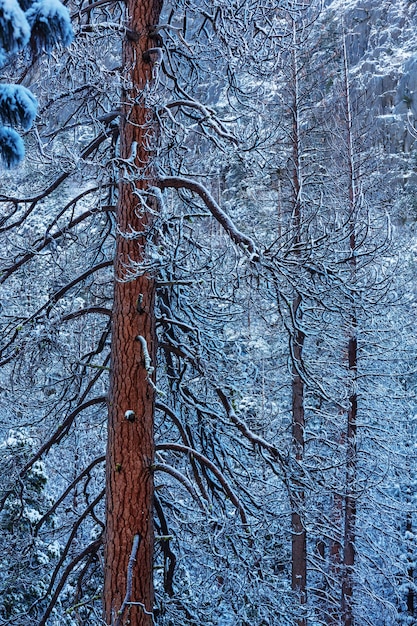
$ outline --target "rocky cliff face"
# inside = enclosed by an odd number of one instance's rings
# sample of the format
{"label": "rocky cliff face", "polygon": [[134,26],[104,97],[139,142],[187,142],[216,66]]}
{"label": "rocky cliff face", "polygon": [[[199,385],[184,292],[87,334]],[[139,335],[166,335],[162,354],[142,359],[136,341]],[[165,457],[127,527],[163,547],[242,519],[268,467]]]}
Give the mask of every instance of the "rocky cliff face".
{"label": "rocky cliff face", "polygon": [[380,130],[380,141],[386,153],[393,154],[408,154],[413,150],[417,134],[413,129],[417,123],[417,2],[404,0],[331,0],[326,3],[325,16],[334,29],[345,31],[353,86],[365,95],[364,101],[370,114],[370,119]]}

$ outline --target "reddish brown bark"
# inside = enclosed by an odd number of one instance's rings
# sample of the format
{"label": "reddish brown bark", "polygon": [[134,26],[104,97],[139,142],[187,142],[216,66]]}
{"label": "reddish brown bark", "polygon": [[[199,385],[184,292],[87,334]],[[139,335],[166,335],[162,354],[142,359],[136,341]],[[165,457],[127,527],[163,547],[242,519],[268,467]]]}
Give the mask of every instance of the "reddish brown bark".
{"label": "reddish brown bark", "polygon": [[[153,483],[152,468],[154,453],[153,429],[154,395],[153,387],[149,380],[149,363],[145,362],[144,341],[153,363],[156,344],[154,322],[154,281],[147,275],[126,281],[126,269],[132,260],[141,263],[146,252],[146,230],[150,224],[151,216],[141,206],[136,189],[145,189],[149,183],[151,168],[149,149],[153,132],[150,113],[143,102],[141,91],[146,84],[152,82],[152,59],[142,55],[156,44],[149,35],[158,22],[163,0],[128,0],[127,13],[130,18],[126,37],[123,44],[123,65],[125,69],[125,84],[130,88],[122,94],[123,105],[120,126],[120,158],[129,159],[136,151],[135,170],[130,164],[121,169],[117,215],[118,230],[116,246],[114,304],[112,319],[112,359],[109,410],[106,486],[107,491],[104,605],[106,624],[129,624],[133,626],[148,626],[152,625],[153,595]],[[122,236],[133,231],[138,235],[134,238]],[[136,552],[132,553],[132,548],[138,543],[136,537],[140,537]]]}

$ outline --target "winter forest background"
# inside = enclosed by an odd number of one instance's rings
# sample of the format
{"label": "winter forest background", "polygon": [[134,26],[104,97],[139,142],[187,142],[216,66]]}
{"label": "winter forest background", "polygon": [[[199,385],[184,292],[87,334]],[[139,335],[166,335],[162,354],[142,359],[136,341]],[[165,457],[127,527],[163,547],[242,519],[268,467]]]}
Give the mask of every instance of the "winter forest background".
{"label": "winter forest background", "polygon": [[[74,39],[55,0],[1,0],[0,144],[3,161],[0,185],[0,527],[0,625],[267,626],[388,626],[417,624],[416,393],[416,317],[417,127],[417,3],[412,0],[126,0],[68,0]],[[14,19],[16,9],[26,14],[29,27]]]}

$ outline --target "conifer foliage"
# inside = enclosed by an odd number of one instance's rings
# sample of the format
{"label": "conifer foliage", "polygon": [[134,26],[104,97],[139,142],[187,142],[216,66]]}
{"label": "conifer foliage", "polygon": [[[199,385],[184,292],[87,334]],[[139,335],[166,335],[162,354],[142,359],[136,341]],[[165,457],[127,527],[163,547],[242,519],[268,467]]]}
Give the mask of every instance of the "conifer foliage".
{"label": "conifer foliage", "polygon": [[[53,47],[59,43],[69,45],[73,36],[69,13],[59,0],[42,0],[34,2],[30,0],[0,0],[0,65],[4,66],[12,56],[30,46],[33,58],[45,52],[50,53]],[[0,157],[4,165],[8,168],[18,165],[22,160],[25,153],[23,140],[14,127],[28,130],[31,126],[37,113],[37,101],[33,94],[24,86],[15,84],[1,84],[0,89]]]}

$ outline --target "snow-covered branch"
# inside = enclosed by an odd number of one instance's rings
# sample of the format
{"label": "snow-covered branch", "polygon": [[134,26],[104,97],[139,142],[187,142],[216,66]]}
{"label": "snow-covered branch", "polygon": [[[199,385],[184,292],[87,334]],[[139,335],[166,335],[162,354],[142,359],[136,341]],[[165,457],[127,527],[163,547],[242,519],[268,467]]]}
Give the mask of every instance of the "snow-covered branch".
{"label": "snow-covered branch", "polygon": [[204,510],[204,508],[198,495],[192,484],[185,475],[175,468],[165,463],[157,463],[159,464],[154,464],[153,469],[155,471],[161,471],[166,473],[170,475],[183,485],[193,498],[198,504],[201,509]]}
{"label": "snow-covered branch", "polygon": [[257,435],[257,434],[250,430],[246,423],[237,415],[227,397],[221,389],[217,387],[216,391],[220,400],[224,407],[228,416],[242,434],[255,445],[268,451],[275,460],[279,460],[279,461],[283,467],[287,464],[278,449],[263,438]]}
{"label": "snow-covered branch", "polygon": [[139,534],[134,534],[133,542],[128,564],[126,584],[126,594],[121,607],[118,612],[118,616],[116,621],[115,626],[121,626],[123,618],[123,614],[131,600],[133,579],[133,568],[136,561],[136,557],[139,546],[140,545],[141,537]]}
{"label": "snow-covered branch", "polygon": [[193,448],[172,442],[173,443],[161,443],[156,446],[156,450],[164,450],[181,452],[187,454],[191,457],[193,457],[206,467],[216,476],[230,500],[238,510],[243,524],[248,528],[248,521],[243,506],[231,488],[228,482],[220,470],[204,455],[200,453]]}
{"label": "snow-covered branch", "polygon": [[166,104],[165,109],[186,107],[184,108],[191,108],[199,111],[203,116],[200,122],[207,122],[216,133],[217,135],[230,141],[238,145],[238,139],[231,133],[227,129],[223,123],[218,118],[213,110],[205,106],[201,103],[193,100],[176,100]]}
{"label": "snow-covered branch", "polygon": [[197,194],[202,200],[214,218],[219,222],[230,237],[236,244],[247,251],[253,261],[259,260],[259,253],[253,240],[238,229],[232,220],[218,204],[208,190],[200,183],[188,178],[180,177],[162,177],[156,181],[156,185],[162,189],[170,188],[181,189],[187,189]]}

